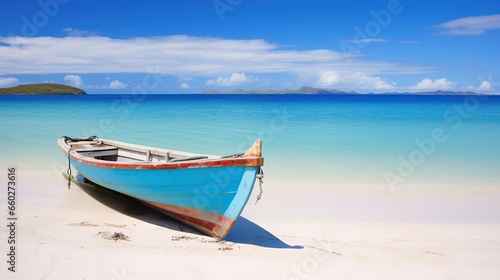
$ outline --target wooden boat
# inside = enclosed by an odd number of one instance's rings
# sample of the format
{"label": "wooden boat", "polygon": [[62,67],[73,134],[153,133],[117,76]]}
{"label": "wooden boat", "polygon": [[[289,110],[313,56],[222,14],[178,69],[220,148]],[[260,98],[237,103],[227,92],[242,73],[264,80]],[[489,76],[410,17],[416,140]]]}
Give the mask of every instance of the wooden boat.
{"label": "wooden boat", "polygon": [[223,239],[230,230],[240,215],[250,196],[257,178],[262,176],[261,167],[263,163],[261,139],[257,139],[250,149],[244,153],[227,156],[218,156],[197,154],[131,144],[94,137],[86,138],[72,138],[64,136],[58,139],[58,145],[68,157],[69,164],[87,179],[96,184],[136,199],[210,236]]}

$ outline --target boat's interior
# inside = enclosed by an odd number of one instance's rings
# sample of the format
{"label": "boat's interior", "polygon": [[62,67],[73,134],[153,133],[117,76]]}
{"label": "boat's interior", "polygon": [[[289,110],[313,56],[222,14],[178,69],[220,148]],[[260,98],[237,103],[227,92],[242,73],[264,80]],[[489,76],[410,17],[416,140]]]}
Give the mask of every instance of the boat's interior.
{"label": "boat's interior", "polygon": [[69,142],[66,144],[70,145],[73,150],[86,157],[90,157],[96,159],[117,162],[175,162],[206,159],[213,158],[220,158],[213,156],[188,153],[156,148],[152,148],[143,146],[120,144],[114,142],[100,141],[80,141],[78,142]]}
{"label": "boat's interior", "polygon": [[258,138],[251,147],[244,153],[225,156],[217,156],[200,154],[177,151],[160,148],[156,148],[126,143],[110,140],[100,139],[96,137],[82,138],[72,138],[65,136],[60,139],[60,145],[67,145],[65,149],[69,149],[78,153],[83,156],[105,161],[134,163],[135,162],[166,162],[170,163],[197,160],[205,160],[226,158],[249,157],[261,157],[262,151],[262,141]]}

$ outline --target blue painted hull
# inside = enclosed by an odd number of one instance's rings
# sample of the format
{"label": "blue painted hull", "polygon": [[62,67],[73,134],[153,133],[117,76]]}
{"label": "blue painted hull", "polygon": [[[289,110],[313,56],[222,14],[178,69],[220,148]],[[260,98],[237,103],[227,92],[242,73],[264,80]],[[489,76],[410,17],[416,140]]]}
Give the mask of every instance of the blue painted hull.
{"label": "blue painted hull", "polygon": [[237,219],[247,202],[253,189],[259,167],[240,166],[197,168],[175,169],[122,169],[97,167],[74,161],[70,164],[85,177],[93,182],[110,189],[141,200],[163,204],[189,208],[221,215],[233,220]]}

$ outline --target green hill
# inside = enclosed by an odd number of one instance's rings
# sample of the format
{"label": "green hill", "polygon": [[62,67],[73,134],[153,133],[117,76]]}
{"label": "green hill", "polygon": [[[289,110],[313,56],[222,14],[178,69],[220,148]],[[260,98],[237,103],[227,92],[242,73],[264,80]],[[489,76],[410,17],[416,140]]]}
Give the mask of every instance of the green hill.
{"label": "green hill", "polygon": [[7,88],[0,88],[0,94],[86,94],[86,92],[81,89],[71,86],[53,83],[39,83],[35,84],[28,84]]}

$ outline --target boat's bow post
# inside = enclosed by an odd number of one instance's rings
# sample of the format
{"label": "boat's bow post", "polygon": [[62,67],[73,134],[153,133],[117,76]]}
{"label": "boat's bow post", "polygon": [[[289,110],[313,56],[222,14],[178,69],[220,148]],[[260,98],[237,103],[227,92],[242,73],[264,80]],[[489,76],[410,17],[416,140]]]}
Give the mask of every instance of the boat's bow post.
{"label": "boat's bow post", "polygon": [[244,156],[250,156],[261,157],[262,153],[262,141],[261,139],[257,139],[253,144],[243,155]]}
{"label": "boat's bow post", "polygon": [[[262,141],[261,139],[257,139],[253,144],[243,155],[244,156],[262,157]],[[263,186],[263,179],[264,175],[262,167],[259,167],[259,169],[256,175],[257,180],[258,178],[259,184],[259,188],[260,192],[257,196],[255,204],[261,199],[263,191],[262,184]]]}

